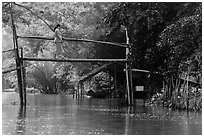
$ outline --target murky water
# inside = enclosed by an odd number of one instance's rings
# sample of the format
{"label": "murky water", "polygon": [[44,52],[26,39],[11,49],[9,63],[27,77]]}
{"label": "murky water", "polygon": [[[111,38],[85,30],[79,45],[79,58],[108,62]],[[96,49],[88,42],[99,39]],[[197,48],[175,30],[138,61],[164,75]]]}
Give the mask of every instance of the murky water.
{"label": "murky water", "polygon": [[79,135],[84,134],[86,135],[91,134],[97,135],[99,134],[104,135],[108,134],[109,135],[122,135],[126,134],[137,135],[137,134],[144,135],[167,135],[171,134],[176,135],[183,135],[188,134],[192,135],[197,134],[202,135],[202,114],[200,113],[189,112],[188,114],[184,111],[176,111],[165,108],[149,106],[144,108],[138,100],[138,105],[135,107],[122,107],[117,99],[101,99],[85,98],[81,100],[72,99],[72,96],[60,95],[27,95],[28,103],[27,108],[20,108],[19,105],[13,105],[10,103],[18,100],[18,94],[14,93],[2,93],[2,134],[4,135],[8,134],[35,135],[54,135],[75,134]]}

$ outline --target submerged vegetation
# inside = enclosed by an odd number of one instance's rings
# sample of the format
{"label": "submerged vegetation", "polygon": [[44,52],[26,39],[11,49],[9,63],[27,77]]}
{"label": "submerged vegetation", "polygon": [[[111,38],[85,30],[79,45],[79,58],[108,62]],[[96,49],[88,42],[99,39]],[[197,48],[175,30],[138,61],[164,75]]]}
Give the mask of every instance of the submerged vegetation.
{"label": "submerged vegetation", "polygon": [[[54,35],[51,29],[57,24],[61,24],[63,29],[63,36],[71,38],[81,38],[122,43],[126,42],[124,26],[127,28],[130,40],[133,64],[133,68],[141,69],[150,71],[145,85],[152,98],[152,102],[160,103],[165,106],[184,109],[201,110],[202,98],[202,29],[202,3],[190,2],[182,2],[177,3],[171,2],[145,2],[125,3],[121,2],[113,3],[98,2],[64,3],[52,3],[19,2],[13,5],[14,14],[14,18],[17,28],[17,34],[21,36],[46,36],[51,37]],[[34,62],[25,62],[26,68],[27,87],[37,89],[39,92],[47,94],[73,92],[77,82],[80,78],[96,68],[102,65],[102,63],[72,63]],[[98,44],[73,42],[63,42],[65,53],[63,53],[63,58],[118,58],[122,59],[125,58],[125,51],[122,47],[118,47]],[[53,58],[55,53],[55,46],[53,41],[38,40],[30,39],[18,39],[20,47],[24,48],[24,56],[29,57]],[[124,86],[125,79],[123,69],[126,67],[122,64],[116,64],[117,72],[117,77],[114,77],[114,73],[113,68],[109,68],[90,79],[86,82],[87,88],[95,89],[95,92],[102,87],[106,87],[109,82],[111,83],[111,90],[114,86],[114,79],[116,79],[118,87]],[[2,3],[2,50],[8,50],[13,48],[10,13],[10,8],[7,3]],[[3,89],[17,87],[16,71],[2,75],[3,85]],[[14,53],[6,53],[2,55],[2,67],[3,71],[10,69],[15,68]],[[110,76],[110,81],[107,80]]]}

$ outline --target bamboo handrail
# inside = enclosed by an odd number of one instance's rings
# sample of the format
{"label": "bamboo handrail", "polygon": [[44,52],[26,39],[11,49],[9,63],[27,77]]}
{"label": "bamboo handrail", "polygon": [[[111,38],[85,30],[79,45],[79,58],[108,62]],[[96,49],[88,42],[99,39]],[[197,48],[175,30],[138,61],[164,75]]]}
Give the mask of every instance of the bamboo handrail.
{"label": "bamboo handrail", "polygon": [[149,73],[151,72],[147,70],[136,69],[132,69],[132,71],[138,72],[142,72]]}
{"label": "bamboo handrail", "polygon": [[9,69],[11,70],[2,71],[2,74],[5,74],[10,72],[15,71],[24,67],[17,67],[19,68]]}
{"label": "bamboo handrail", "polygon": [[[127,46],[127,44],[122,44],[110,42],[100,41],[91,40],[87,39],[83,39],[71,38],[67,38],[63,37],[62,39],[65,41],[75,41],[86,42],[90,42],[102,44],[106,44],[111,45],[118,46],[126,48]],[[54,38],[53,37],[49,37],[35,36],[17,36],[18,38],[22,38],[35,39],[39,39],[50,40],[54,40]]]}
{"label": "bamboo handrail", "polygon": [[28,58],[24,57],[26,58],[21,58],[21,59],[29,61],[44,61],[59,62],[127,62],[127,60],[125,59],[56,59],[52,58],[54,59],[46,58],[48,59],[44,58]]}
{"label": "bamboo handrail", "polygon": [[4,53],[16,50],[17,49],[12,49],[3,51],[1,52]]}
{"label": "bamboo handrail", "polygon": [[14,69],[9,70],[5,71],[2,71],[2,74],[4,74],[14,71],[18,70],[16,68]]}

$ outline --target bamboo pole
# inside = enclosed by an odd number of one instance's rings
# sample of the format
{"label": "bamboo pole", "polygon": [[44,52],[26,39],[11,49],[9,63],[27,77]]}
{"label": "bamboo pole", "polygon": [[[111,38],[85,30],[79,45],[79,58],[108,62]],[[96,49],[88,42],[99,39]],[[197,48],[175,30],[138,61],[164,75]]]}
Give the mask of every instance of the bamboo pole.
{"label": "bamboo pole", "polygon": [[5,71],[2,71],[2,74],[6,74],[12,72],[12,71],[16,71],[18,69],[16,68],[8,70]]}
{"label": "bamboo pole", "polygon": [[24,61],[22,60],[23,56],[23,47],[21,47],[21,64],[22,68],[21,66],[22,76],[23,85],[24,99],[24,104],[25,106],[27,101],[26,96],[26,70],[24,65]]}
{"label": "bamboo pole", "polygon": [[[129,68],[130,82],[130,92],[131,104],[135,103],[134,102],[133,95],[133,81],[132,77],[133,79],[132,72],[132,67],[133,63],[132,65],[132,59],[131,54],[132,54],[130,50],[129,52],[130,58],[129,56],[130,59],[129,64]],[[128,43],[130,49],[131,47],[132,49],[132,45]]]}
{"label": "bamboo pole", "polygon": [[133,98],[133,85],[132,72],[132,66],[130,64],[130,71],[129,69],[130,79],[130,93],[131,91],[130,96],[131,100],[131,104],[133,104],[134,99]]}
{"label": "bamboo pole", "polygon": [[189,89],[188,89],[189,87],[188,83],[189,79],[189,66],[188,68],[187,76],[186,83],[187,81],[186,85],[187,99],[187,111],[189,111]]}
{"label": "bamboo pole", "polygon": [[78,94],[78,100],[81,96],[81,83],[79,83],[79,87]]}
{"label": "bamboo pole", "polygon": [[79,95],[80,85],[79,87],[80,82],[79,84],[78,82],[77,87],[76,99],[79,99]]}
{"label": "bamboo pole", "polygon": [[78,98],[77,93],[78,95],[78,84],[77,82],[76,91],[76,100]]}
{"label": "bamboo pole", "polygon": [[[101,44],[105,44],[109,45],[118,46],[126,48],[127,46],[127,44],[122,44],[110,42],[100,41],[91,40],[87,39],[83,39],[71,38],[67,38],[63,37],[62,40],[67,41],[83,42],[89,42]],[[53,37],[49,37],[35,36],[18,36],[18,38],[34,39],[39,39],[50,40],[54,40],[54,38]]]}
{"label": "bamboo pole", "polygon": [[114,97],[111,95],[113,95],[111,91],[111,76],[108,72],[107,70],[108,76],[108,85],[109,83],[108,89],[110,94],[110,98]]}
{"label": "bamboo pole", "polygon": [[[166,95],[165,86],[164,79],[163,82],[163,94]],[[162,104],[164,108],[164,99],[162,103]]]}
{"label": "bamboo pole", "polygon": [[79,82],[79,86],[78,95],[78,100],[81,96],[80,92],[81,90],[81,84]]}
{"label": "bamboo pole", "polygon": [[[130,99],[130,94],[129,81],[129,76],[128,71],[129,67],[128,69],[128,63],[126,63],[126,81],[127,83],[126,84],[127,92],[128,104],[131,104]],[[126,49],[126,51],[127,51],[127,50]]]}
{"label": "bamboo pole", "polygon": [[117,86],[117,77],[116,68],[116,64],[114,64],[114,85],[115,91],[115,95],[117,95],[117,89],[118,91]]}
{"label": "bamboo pole", "polygon": [[128,101],[128,105],[132,105],[131,94],[131,90],[130,85],[131,87],[130,82],[129,69],[130,69],[129,60],[129,51],[130,53],[129,48],[129,39],[127,29],[126,27],[126,45],[127,43],[126,52],[126,61],[127,59],[126,66],[126,77],[127,81],[126,79],[127,84],[126,82],[127,86],[127,93]]}
{"label": "bamboo pole", "polygon": [[9,49],[11,50],[2,51],[2,53],[11,52],[11,51],[15,51],[17,49]]}
{"label": "bamboo pole", "polygon": [[75,95],[75,88],[72,90],[74,90],[73,92],[73,96],[72,94],[74,100]]}
{"label": "bamboo pole", "polygon": [[84,98],[84,83],[82,83],[82,98]]}
{"label": "bamboo pole", "polygon": [[56,59],[52,58],[54,59],[42,58],[28,58],[24,57],[26,58],[22,58],[23,60],[32,61],[44,61],[59,62],[127,62],[127,60],[125,59]]}
{"label": "bamboo pole", "polygon": [[9,69],[11,70],[2,71],[2,74],[11,73],[9,72],[15,71],[19,69],[21,69],[21,67],[17,67],[19,68]]}
{"label": "bamboo pole", "polygon": [[85,90],[85,86],[83,82],[82,88],[83,90],[82,89],[83,93],[82,91],[83,95],[82,93],[83,96],[82,96],[84,99]]}
{"label": "bamboo pole", "polygon": [[80,84],[81,90],[80,95],[81,93],[81,99],[82,97],[83,93],[82,95],[83,89],[83,83]]}
{"label": "bamboo pole", "polygon": [[138,72],[142,72],[149,73],[151,72],[147,70],[136,69],[132,69],[132,71]]}
{"label": "bamboo pole", "polygon": [[16,66],[17,72],[18,84],[19,92],[20,104],[22,107],[24,103],[22,102],[24,101],[23,98],[23,94],[22,79],[21,70],[17,69],[17,68],[21,67],[21,65],[19,55],[18,46],[17,37],[16,30],[13,18],[13,14],[12,5],[14,3],[10,3],[10,9],[11,21],[12,25],[13,37],[14,49],[16,49]]}

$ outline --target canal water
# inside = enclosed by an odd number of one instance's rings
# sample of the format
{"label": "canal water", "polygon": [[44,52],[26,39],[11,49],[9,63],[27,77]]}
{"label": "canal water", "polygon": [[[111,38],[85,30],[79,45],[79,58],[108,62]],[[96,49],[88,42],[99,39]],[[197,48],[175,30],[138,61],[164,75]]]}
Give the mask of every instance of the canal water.
{"label": "canal water", "polygon": [[28,104],[26,108],[19,108],[18,93],[2,93],[2,134],[5,135],[76,135],[123,135],[127,134],[130,135],[202,135],[202,115],[201,113],[181,111],[177,111],[161,107],[149,106],[143,107],[142,101],[137,101],[137,105],[134,107],[129,107],[121,106],[121,102],[116,99],[95,99],[86,97],[80,100],[73,99],[72,96],[64,95],[47,95],[33,94],[27,95]]}

